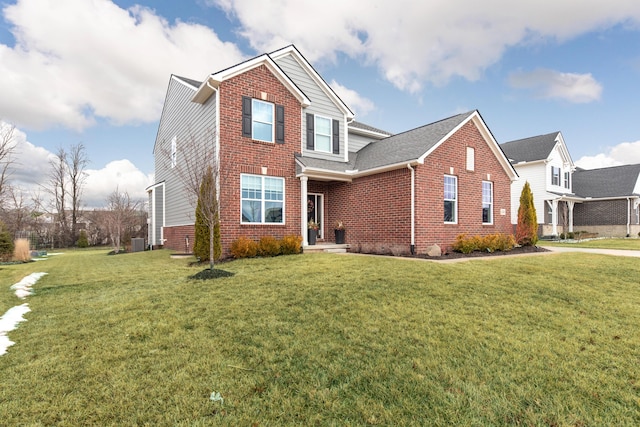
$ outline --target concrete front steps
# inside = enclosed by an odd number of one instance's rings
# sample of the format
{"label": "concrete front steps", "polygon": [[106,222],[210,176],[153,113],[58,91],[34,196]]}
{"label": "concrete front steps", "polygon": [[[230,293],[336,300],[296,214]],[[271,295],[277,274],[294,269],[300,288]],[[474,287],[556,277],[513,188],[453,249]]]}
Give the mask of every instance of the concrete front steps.
{"label": "concrete front steps", "polygon": [[319,243],[315,245],[309,245],[304,247],[303,250],[304,253],[316,253],[320,252],[339,253],[346,253],[349,246],[348,244]]}

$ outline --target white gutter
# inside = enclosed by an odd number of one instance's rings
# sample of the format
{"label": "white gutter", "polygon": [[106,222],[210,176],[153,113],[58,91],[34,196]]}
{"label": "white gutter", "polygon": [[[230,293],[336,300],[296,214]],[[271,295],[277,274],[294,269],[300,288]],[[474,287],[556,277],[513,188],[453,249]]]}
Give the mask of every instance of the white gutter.
{"label": "white gutter", "polygon": [[216,113],[215,128],[215,134],[214,138],[215,148],[214,159],[215,165],[212,165],[215,176],[216,193],[218,206],[218,211],[220,204],[220,172],[219,170],[220,140],[219,136],[220,132],[220,98],[218,89],[210,84],[210,79],[206,79],[206,85],[213,90],[216,95],[215,104]]}
{"label": "white gutter", "polygon": [[407,163],[407,167],[411,172],[411,236],[410,251],[413,256],[415,253],[415,170],[410,163]]}

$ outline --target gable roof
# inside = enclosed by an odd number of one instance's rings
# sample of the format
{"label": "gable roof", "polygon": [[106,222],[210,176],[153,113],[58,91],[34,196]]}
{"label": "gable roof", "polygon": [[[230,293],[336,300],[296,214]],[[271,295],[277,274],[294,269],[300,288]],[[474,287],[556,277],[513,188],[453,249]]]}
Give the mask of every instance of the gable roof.
{"label": "gable roof", "polygon": [[529,162],[542,160],[546,160],[550,155],[557,142],[560,131],[547,134],[526,138],[508,142],[501,144],[501,148],[512,163]]}
{"label": "gable roof", "polygon": [[267,67],[272,74],[293,94],[304,107],[308,106],[311,102],[299,87],[293,81],[275,62],[268,54],[263,54],[209,75],[205,81],[200,85],[192,100],[193,102],[203,103],[216,91],[222,82],[263,65]]}
{"label": "gable roof", "polygon": [[201,85],[203,83],[200,81],[198,81],[188,78],[172,74],[172,77],[181,82],[185,84],[186,84],[192,88],[197,90]]}
{"label": "gable roof", "polygon": [[404,167],[408,164],[416,165],[424,163],[426,157],[444,142],[467,122],[473,121],[511,179],[515,180],[518,176],[515,170],[506,157],[477,110],[460,114],[380,140],[372,142],[355,153],[349,153],[349,159],[347,163],[297,156],[298,163],[304,168],[305,173],[312,170],[320,174],[324,172],[333,173],[341,172],[353,176],[361,176]]}
{"label": "gable roof", "polygon": [[342,100],[333,89],[328,85],[324,79],[306,59],[293,43],[280,49],[273,51],[267,55],[274,60],[274,61],[286,55],[291,55],[301,66],[304,70],[311,78],[345,115],[349,119],[353,119],[354,114],[348,106]]}
{"label": "gable roof", "polygon": [[598,198],[604,198],[634,196],[640,196],[638,185],[640,177],[640,164],[635,164],[588,170],[584,169],[578,169],[573,175],[573,189],[576,194],[583,197]]}

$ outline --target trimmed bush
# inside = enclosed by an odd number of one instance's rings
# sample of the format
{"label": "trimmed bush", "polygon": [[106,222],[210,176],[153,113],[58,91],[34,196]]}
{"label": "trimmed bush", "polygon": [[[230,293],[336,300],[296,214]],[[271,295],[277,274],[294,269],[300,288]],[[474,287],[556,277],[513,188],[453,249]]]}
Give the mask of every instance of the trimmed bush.
{"label": "trimmed bush", "polygon": [[260,238],[258,252],[260,256],[267,257],[271,257],[279,255],[281,251],[281,246],[279,241],[275,237],[271,236],[264,236]]}
{"label": "trimmed bush", "polygon": [[503,251],[508,251],[512,249],[516,246],[515,236],[498,233],[483,236],[477,236],[469,237],[465,234],[461,234],[456,237],[456,241],[451,245],[454,251],[466,254],[476,251],[488,252]]}
{"label": "trimmed bush", "polygon": [[525,182],[520,197],[520,203],[518,211],[518,222],[516,228],[516,240],[519,245],[525,246],[530,245],[532,246],[536,244],[538,240],[537,230],[538,230],[537,216],[534,204],[533,195],[528,182]]}
{"label": "trimmed bush", "polygon": [[233,257],[237,259],[244,258],[251,258],[256,256],[258,252],[258,245],[256,242],[245,237],[240,237],[233,241],[231,247],[231,253]]}
{"label": "trimmed bush", "polygon": [[284,255],[300,254],[302,247],[302,237],[298,235],[288,235],[283,237],[283,238],[280,242],[281,253]]}
{"label": "trimmed bush", "polygon": [[31,260],[31,254],[29,246],[29,241],[26,239],[17,239],[14,244],[13,260],[17,261],[26,262]]}

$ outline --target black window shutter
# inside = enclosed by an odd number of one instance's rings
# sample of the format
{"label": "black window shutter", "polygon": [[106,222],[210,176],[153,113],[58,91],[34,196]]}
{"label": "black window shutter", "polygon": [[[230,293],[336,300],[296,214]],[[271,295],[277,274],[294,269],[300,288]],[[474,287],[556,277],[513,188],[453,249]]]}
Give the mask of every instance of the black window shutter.
{"label": "black window shutter", "polygon": [[333,141],[333,154],[339,154],[340,152],[340,138],[339,125],[339,121],[334,119],[333,121],[332,119]]}
{"label": "black window shutter", "polygon": [[247,137],[252,137],[252,98],[244,96],[242,98],[242,136]]}
{"label": "black window shutter", "polygon": [[284,144],[284,105],[275,105],[276,117],[276,143]]}
{"label": "black window shutter", "polygon": [[307,144],[306,146],[308,150],[314,150],[314,115],[307,112],[306,116],[307,132],[306,131],[307,137]]}

